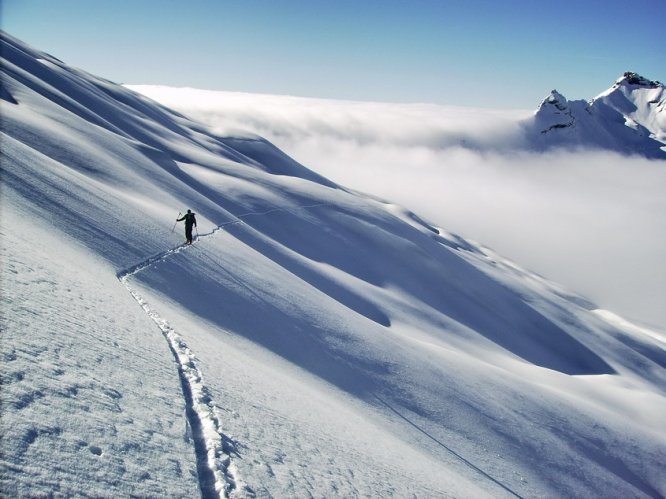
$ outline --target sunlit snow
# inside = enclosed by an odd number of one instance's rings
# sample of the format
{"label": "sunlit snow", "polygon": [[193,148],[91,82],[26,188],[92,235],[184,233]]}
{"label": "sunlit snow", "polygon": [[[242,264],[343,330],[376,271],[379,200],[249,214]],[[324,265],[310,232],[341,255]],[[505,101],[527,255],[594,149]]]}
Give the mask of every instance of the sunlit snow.
{"label": "sunlit snow", "polygon": [[[666,458],[666,360],[662,331],[642,329],[598,311],[596,304],[396,204],[347,189],[300,165],[264,139],[247,134],[222,136],[127,89],[78,70],[2,34],[2,357],[0,486],[3,495],[352,497],[359,496],[560,497],[663,496],[666,492],[663,464]],[[187,246],[176,216],[188,208],[197,213],[197,239]]]}

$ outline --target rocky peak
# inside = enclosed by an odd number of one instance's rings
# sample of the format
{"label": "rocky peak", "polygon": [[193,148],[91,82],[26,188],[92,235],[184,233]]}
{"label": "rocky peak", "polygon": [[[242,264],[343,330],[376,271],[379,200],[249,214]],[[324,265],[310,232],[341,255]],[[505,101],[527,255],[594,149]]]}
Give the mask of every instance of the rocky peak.
{"label": "rocky peak", "polygon": [[552,90],[550,93],[542,102],[539,109],[543,109],[547,106],[554,106],[557,110],[562,111],[566,111],[568,108],[568,102],[566,98],[556,90]]}
{"label": "rocky peak", "polygon": [[634,72],[628,72],[623,73],[623,76],[616,81],[616,87],[623,84],[632,85],[650,88],[656,88],[663,85],[658,81],[648,79]]}

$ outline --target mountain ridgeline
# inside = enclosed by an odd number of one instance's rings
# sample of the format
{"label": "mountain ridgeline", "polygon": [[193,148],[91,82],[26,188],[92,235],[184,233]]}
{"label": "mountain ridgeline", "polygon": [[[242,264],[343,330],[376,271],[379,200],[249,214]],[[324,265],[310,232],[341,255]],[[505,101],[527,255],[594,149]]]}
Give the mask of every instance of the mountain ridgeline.
{"label": "mountain ridgeline", "polygon": [[570,149],[581,148],[590,148],[610,150],[626,154],[635,154],[651,158],[666,159],[666,92],[662,83],[645,78],[633,72],[625,72],[623,76],[617,80],[613,86],[590,101],[578,100],[570,101],[554,89],[543,101],[533,117],[524,123],[531,143],[538,149],[546,149],[558,147]]}

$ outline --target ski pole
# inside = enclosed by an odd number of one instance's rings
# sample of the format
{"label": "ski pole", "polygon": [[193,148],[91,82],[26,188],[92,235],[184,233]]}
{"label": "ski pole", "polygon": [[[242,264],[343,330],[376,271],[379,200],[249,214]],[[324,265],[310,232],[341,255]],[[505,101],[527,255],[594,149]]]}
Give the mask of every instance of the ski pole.
{"label": "ski pole", "polygon": [[178,213],[180,214],[178,214],[176,222],[175,222],[171,232],[173,233],[175,229],[175,227],[178,221],[178,217],[179,219],[181,215],[181,212]]}

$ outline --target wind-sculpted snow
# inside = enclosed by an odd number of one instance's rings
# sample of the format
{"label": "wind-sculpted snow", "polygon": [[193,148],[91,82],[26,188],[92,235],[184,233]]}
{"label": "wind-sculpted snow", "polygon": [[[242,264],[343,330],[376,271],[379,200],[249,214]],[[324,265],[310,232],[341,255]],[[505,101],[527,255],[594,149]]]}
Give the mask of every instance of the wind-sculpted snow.
{"label": "wind-sculpted snow", "polygon": [[[666,374],[663,333],[631,325],[580,297],[473,242],[453,234],[400,206],[352,191],[313,174],[259,137],[218,137],[203,127],[123,88],[84,73],[3,35],[2,278],[2,436],[0,466],[2,495],[189,496],[464,496],[469,497],[664,496],[666,489],[661,467],[666,455],[664,426]],[[185,246],[176,213],[185,209],[197,212],[196,243]]]}
{"label": "wind-sculpted snow", "polygon": [[263,135],[291,155],[339,184],[397,202],[466,236],[492,246],[503,254],[625,316],[656,325],[666,324],[666,267],[661,264],[666,245],[662,213],[666,211],[666,169],[663,161],[643,157],[650,151],[665,159],[666,153],[658,149],[666,140],[666,102],[663,87],[635,86],[623,80],[591,102],[575,101],[577,127],[554,128],[547,134],[540,133],[554,125],[565,125],[573,120],[567,99],[560,95],[562,110],[545,102],[542,110],[493,110],[432,105],[343,101],[152,86],[129,86],[221,132],[242,129]]}

